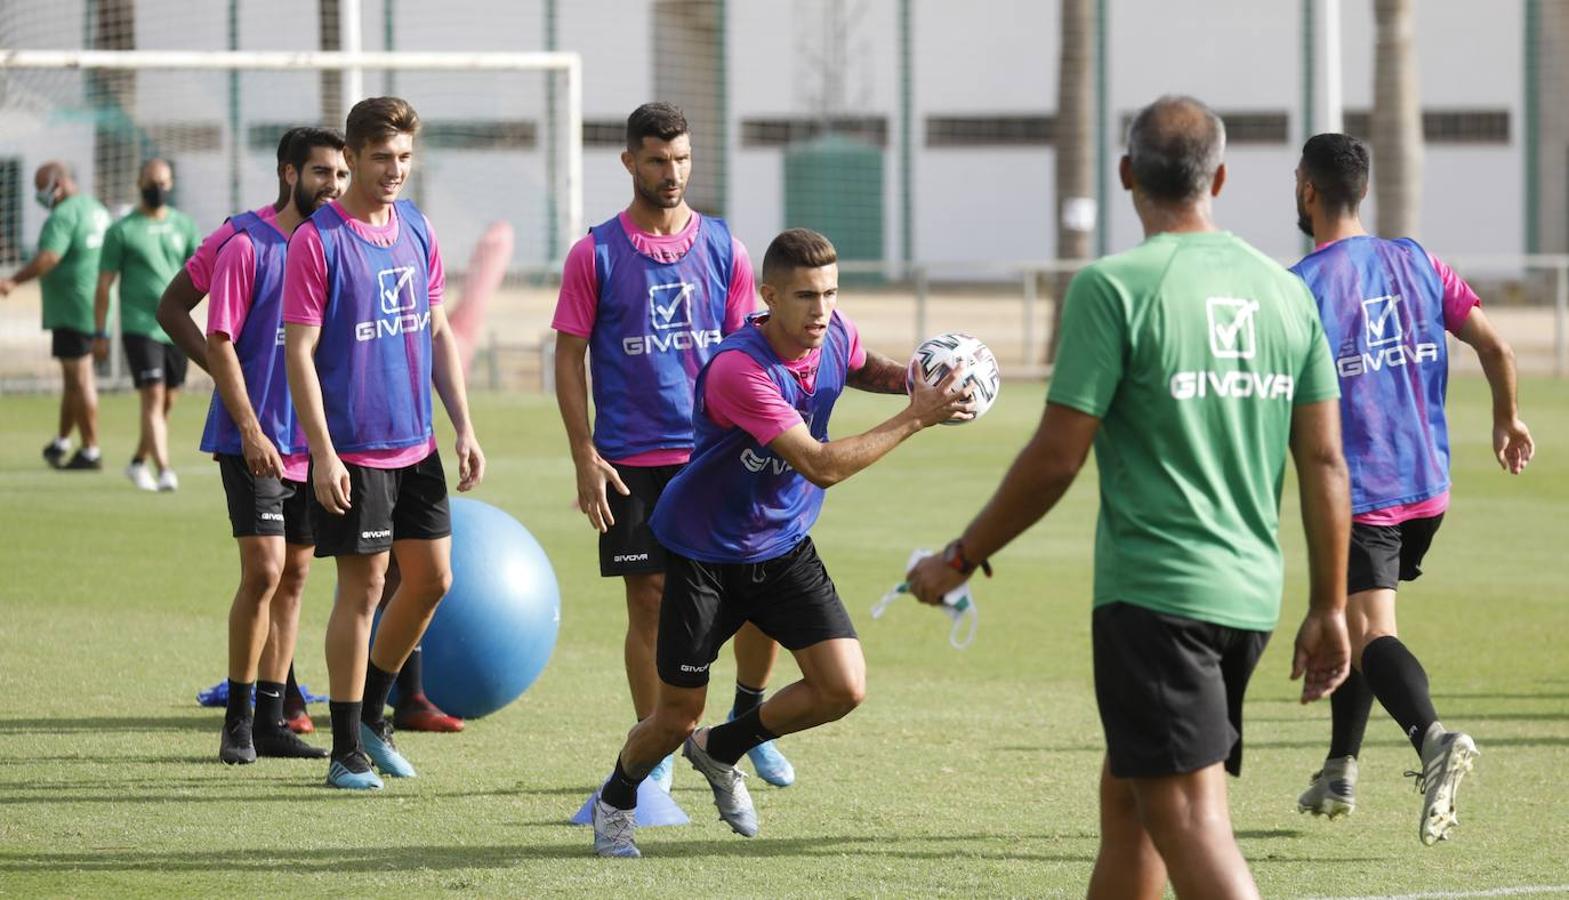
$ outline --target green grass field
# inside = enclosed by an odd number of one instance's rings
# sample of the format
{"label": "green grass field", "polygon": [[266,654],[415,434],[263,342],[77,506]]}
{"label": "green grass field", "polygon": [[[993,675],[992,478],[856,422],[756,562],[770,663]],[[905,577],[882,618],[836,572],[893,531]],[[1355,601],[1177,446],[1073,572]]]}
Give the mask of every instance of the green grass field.
{"label": "green grass field", "polygon": [[[641,832],[642,862],[595,859],[588,830],[563,824],[607,771],[631,718],[619,654],[624,620],[619,582],[598,578],[591,529],[569,506],[573,480],[553,402],[543,397],[479,395],[473,404],[491,473],[475,496],[508,509],[534,532],[554,560],[563,593],[562,635],[546,673],[519,703],[455,736],[399,736],[422,776],[367,797],[322,788],[323,764],[271,761],[230,769],[215,760],[221,711],[198,709],[192,694],[223,675],[225,616],[238,572],[215,465],[194,450],[207,398],[186,398],[172,428],[183,488],[173,496],[136,493],[119,473],[135,435],[132,398],[106,396],[102,412],[108,467],[102,474],[48,472],[37,455],[56,416],[54,397],[0,398],[0,895],[419,894],[452,891],[533,896],[1082,895],[1097,847],[1096,784],[1102,741],[1091,688],[1088,631],[1095,478],[1089,470],[1051,517],[997,559],[998,577],[979,586],[980,636],[967,653],[948,648],[946,617],[908,602],[874,623],[868,613],[915,545],[939,546],[973,514],[1036,422],[1042,388],[1016,382],[981,423],[924,433],[830,495],[815,537],[864,638],[871,673],[869,701],[845,721],[782,742],[800,777],[787,791],[753,783],[763,833],[746,842],[718,822],[702,780],[681,762],[674,792],[694,824]],[[1288,575],[1282,628],[1253,681],[1247,712],[1247,768],[1231,794],[1237,836],[1266,897],[1355,896],[1569,885],[1569,676],[1563,514],[1569,503],[1569,383],[1528,381],[1521,391],[1540,454],[1523,478],[1502,476],[1490,456],[1485,383],[1460,379],[1452,387],[1456,499],[1421,580],[1404,592],[1403,635],[1427,666],[1444,722],[1473,732],[1484,754],[1462,791],[1455,840],[1427,849],[1416,841],[1418,797],[1401,773],[1416,761],[1397,727],[1377,709],[1363,756],[1358,813],[1334,823],[1298,816],[1294,799],[1327,748],[1328,703],[1302,709],[1286,676],[1291,633],[1304,605],[1303,548],[1290,484],[1283,513]],[[320,564],[309,586],[298,663],[303,680],[321,690],[327,681],[320,645],[334,574]],[[856,395],[842,405],[836,433],[858,430],[895,411],[893,400]],[[726,711],[733,670],[726,654],[716,668],[713,715]],[[795,676],[786,662],[774,686]]]}

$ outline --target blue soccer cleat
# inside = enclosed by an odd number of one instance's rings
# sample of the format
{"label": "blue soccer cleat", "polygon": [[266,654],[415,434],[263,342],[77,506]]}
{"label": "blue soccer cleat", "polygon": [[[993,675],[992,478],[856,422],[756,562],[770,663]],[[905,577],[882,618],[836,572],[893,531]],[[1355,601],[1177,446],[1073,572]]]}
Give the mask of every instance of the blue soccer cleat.
{"label": "blue soccer cleat", "polygon": [[361,722],[360,731],[361,742],[365,752],[383,774],[397,778],[414,778],[417,774],[415,769],[403,755],[398,751],[393,742],[393,730],[390,722],[383,720],[376,728]]}
{"label": "blue soccer cleat", "polygon": [[673,781],[674,759],[673,753],[663,759],[646,777],[667,794],[671,791]]}
{"label": "blue soccer cleat", "polygon": [[344,759],[335,759],[331,761],[325,783],[330,787],[347,790],[378,790],[383,788],[383,782],[372,769],[368,758],[362,753],[355,753]]}
{"label": "blue soccer cleat", "polygon": [[[795,775],[793,766],[777,747],[775,741],[769,740],[747,751],[747,757],[751,762],[758,777],[769,784],[778,787],[789,787],[795,782]],[[733,708],[727,720],[732,721],[736,718]]]}

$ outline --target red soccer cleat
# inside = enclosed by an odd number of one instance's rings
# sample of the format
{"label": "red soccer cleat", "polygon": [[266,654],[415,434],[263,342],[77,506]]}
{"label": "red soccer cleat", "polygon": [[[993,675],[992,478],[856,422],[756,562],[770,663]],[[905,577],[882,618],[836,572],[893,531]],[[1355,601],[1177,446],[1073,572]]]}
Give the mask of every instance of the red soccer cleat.
{"label": "red soccer cleat", "polygon": [[286,716],[285,723],[289,730],[295,734],[309,734],[315,731],[314,724],[307,711],[302,710],[292,716]]}
{"label": "red soccer cleat", "polygon": [[409,699],[407,703],[394,709],[393,727],[399,731],[438,733],[453,733],[460,732],[466,727],[463,719],[443,712],[427,699],[422,693]]}

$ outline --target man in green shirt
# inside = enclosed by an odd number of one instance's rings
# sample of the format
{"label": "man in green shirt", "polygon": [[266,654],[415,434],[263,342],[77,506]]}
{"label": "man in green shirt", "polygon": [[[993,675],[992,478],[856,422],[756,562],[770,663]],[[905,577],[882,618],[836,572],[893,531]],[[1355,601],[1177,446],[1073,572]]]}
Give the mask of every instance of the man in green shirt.
{"label": "man in green shirt", "polygon": [[[143,164],[139,177],[140,205],[109,228],[103,242],[94,309],[97,333],[104,336],[110,302],[110,290],[116,278],[120,278],[120,327],[127,364],[140,397],[140,440],[125,475],[141,490],[173,491],[179,482],[168,461],[167,418],[186,376],[188,360],[157,322],[157,310],[161,294],[198,246],[199,236],[192,218],[167,204],[174,185],[171,166],[163,159],[152,159]],[[108,342],[105,336],[95,340],[94,353],[100,358],[107,356]],[[159,470],[156,481],[146,463],[150,455]]]}
{"label": "man in green shirt", "polygon": [[934,602],[1046,513],[1067,490],[1093,444],[1101,479],[1092,628],[1096,692],[1108,748],[1101,778],[1101,847],[1088,892],[1091,897],[1160,897],[1168,876],[1179,897],[1256,897],[1258,892],[1232,835],[1224,771],[1240,772],[1242,700],[1247,681],[1279,616],[1283,583],[1277,519],[1288,446],[1298,473],[1310,561],[1310,606],[1296,639],[1292,678],[1304,675],[1303,702],[1327,696],[1346,676],[1350,661],[1344,614],[1350,484],[1340,445],[1337,378],[1312,298],[1298,278],[1212,222],[1212,201],[1225,182],[1223,123],[1208,107],[1190,97],[1164,97],[1142,110],[1132,124],[1120,173],[1146,233],[1142,245],[1091,264],[1073,280],[1065,300],[1056,366],[1042,423],[988,504],[943,556],[926,559],[910,573],[911,588],[923,602]]}
{"label": "man in green shirt", "polygon": [[[92,295],[102,242],[111,218],[100,202],[80,193],[69,165],[60,161],[49,161],[35,172],[36,200],[50,212],[40,234],[37,252],[32,260],[9,279],[0,279],[0,299],[8,295],[18,285],[37,277],[42,293],[42,328],[52,331],[52,355],[60,361],[64,384],[57,435],[43,450],[44,459],[53,467],[74,470],[98,470],[102,466],[97,440],[97,395],[91,356],[93,334]],[[80,432],[81,448],[65,461],[72,429]]]}

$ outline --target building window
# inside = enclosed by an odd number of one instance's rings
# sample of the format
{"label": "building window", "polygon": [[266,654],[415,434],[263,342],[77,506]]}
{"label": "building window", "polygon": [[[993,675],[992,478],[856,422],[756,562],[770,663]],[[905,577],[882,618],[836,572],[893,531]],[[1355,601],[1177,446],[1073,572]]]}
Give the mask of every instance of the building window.
{"label": "building window", "polygon": [[814,139],[826,135],[837,135],[853,138],[880,147],[887,146],[888,118],[881,116],[843,116],[825,119],[816,117],[742,119],[741,138],[742,146],[752,148],[782,147],[792,143]]}
{"label": "building window", "polygon": [[21,206],[21,159],[17,157],[0,158],[0,265],[12,265],[22,263]]}
{"label": "building window", "polygon": [[1055,117],[1047,115],[1000,115],[996,116],[929,116],[926,122],[926,147],[990,146],[1029,146],[1050,145],[1054,142]]}
{"label": "building window", "polygon": [[584,120],[583,125],[582,142],[585,147],[621,149],[625,147],[626,137],[626,125],[624,121],[612,120]]}
{"label": "building window", "polygon": [[[1438,144],[1508,144],[1510,140],[1510,110],[1462,109],[1428,109],[1422,113],[1424,142]],[[1344,115],[1344,127],[1347,133],[1366,140],[1371,138],[1371,113],[1366,110],[1348,110]]]}
{"label": "building window", "polygon": [[[1217,111],[1226,127],[1227,145],[1284,144],[1290,139],[1289,128],[1290,123],[1289,114],[1285,111],[1254,111]],[[1128,130],[1132,123],[1134,113],[1125,113],[1122,117],[1120,140],[1125,141]]]}

